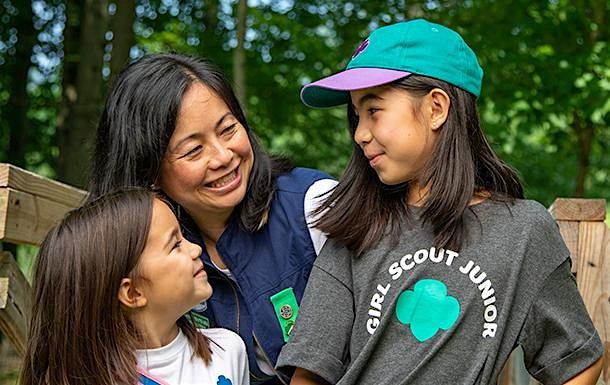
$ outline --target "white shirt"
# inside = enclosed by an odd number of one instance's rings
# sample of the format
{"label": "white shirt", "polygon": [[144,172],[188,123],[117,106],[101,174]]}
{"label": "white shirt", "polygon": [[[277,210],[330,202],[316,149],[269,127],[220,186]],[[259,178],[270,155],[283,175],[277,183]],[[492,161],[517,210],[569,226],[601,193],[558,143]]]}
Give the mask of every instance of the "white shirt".
{"label": "white shirt", "polygon": [[207,367],[201,357],[193,356],[193,350],[186,337],[180,330],[176,338],[167,345],[155,349],[137,350],[136,355],[139,369],[148,376],[164,384],[171,385],[197,385],[201,384],[236,385],[249,385],[249,372],[245,344],[237,334],[226,329],[219,328],[199,329],[200,332],[209,338],[213,358]]}

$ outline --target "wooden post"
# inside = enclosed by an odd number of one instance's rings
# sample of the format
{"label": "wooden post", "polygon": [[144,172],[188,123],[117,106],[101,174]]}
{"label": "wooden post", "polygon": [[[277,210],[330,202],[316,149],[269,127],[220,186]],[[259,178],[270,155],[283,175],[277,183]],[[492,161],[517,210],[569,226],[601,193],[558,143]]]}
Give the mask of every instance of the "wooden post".
{"label": "wooden post", "polygon": [[549,210],[559,225],[560,231],[570,251],[573,262],[572,269],[576,275],[578,287],[588,311],[600,336],[605,348],[605,360],[602,375],[603,382],[610,383],[610,243],[609,230],[604,221],[606,214],[606,201],[602,199],[573,199],[557,198]]}
{"label": "wooden post", "polygon": [[27,329],[27,323],[30,313],[30,286],[23,274],[15,262],[14,258],[10,252],[0,252],[0,329],[9,339],[13,345],[17,353],[22,356],[25,352]]}

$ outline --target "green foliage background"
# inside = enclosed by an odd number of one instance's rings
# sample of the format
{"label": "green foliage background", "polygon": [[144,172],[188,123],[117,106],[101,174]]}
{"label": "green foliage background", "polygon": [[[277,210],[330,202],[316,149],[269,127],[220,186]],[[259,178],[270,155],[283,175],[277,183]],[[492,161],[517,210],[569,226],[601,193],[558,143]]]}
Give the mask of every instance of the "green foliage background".
{"label": "green foliage background", "polygon": [[[610,199],[610,131],[608,127],[610,119],[610,0],[419,0],[250,0],[248,4],[245,67],[247,96],[244,104],[250,124],[270,151],[289,155],[298,165],[319,168],[339,177],[353,148],[346,129],[345,109],[310,109],[301,104],[298,91],[304,84],[342,69],[353,51],[371,30],[390,23],[420,17],[457,29],[478,55],[485,72],[483,91],[479,103],[483,124],[495,150],[519,172],[525,184],[527,197],[538,200],[547,206],[557,197],[583,196]],[[74,0],[0,0],[0,161],[14,163],[46,176],[62,180],[57,166],[63,155],[58,138],[58,128],[62,118],[64,63],[83,59],[67,49],[67,26],[80,24],[77,12],[86,2]],[[233,79],[233,55],[236,45],[236,0],[135,0],[134,43],[129,54],[132,61],[149,52],[179,51],[207,57],[218,65]],[[104,50],[104,65],[100,74],[109,89],[114,74],[110,70],[113,43],[123,36],[116,36],[108,24],[104,45],[90,48]],[[16,258],[26,271],[30,269],[36,249],[22,246]],[[26,100],[18,100],[15,91],[20,86],[15,73],[27,66]],[[88,0],[95,4],[104,4],[111,17],[127,0]],[[0,383],[15,383],[16,372],[4,373],[0,364]],[[92,140],[97,115],[88,116]],[[29,42],[33,42],[31,53],[22,51]],[[24,37],[24,25],[34,32]],[[79,167],[88,168],[84,158]]]}
{"label": "green foliage background", "polygon": [[[248,10],[246,41],[247,114],[250,123],[269,150],[289,155],[300,165],[319,168],[339,176],[349,157],[351,141],[347,134],[344,109],[316,110],[307,108],[300,103],[298,95],[302,85],[342,69],[353,50],[368,33],[379,26],[411,18],[424,17],[457,29],[478,54],[485,73],[483,92],[479,106],[489,138],[500,155],[519,171],[525,183],[527,196],[549,204],[556,196],[610,197],[610,158],[606,156],[610,142],[608,123],[610,107],[610,55],[608,45],[609,0],[583,1],[553,0],[531,2],[522,0],[428,1],[250,0]],[[235,0],[136,0],[135,42],[130,56],[134,60],[148,52],[180,51],[208,57],[232,76],[232,52],[236,45]],[[62,33],[67,19],[65,0],[31,1],[37,41],[33,51],[28,87],[29,107],[27,115],[31,130],[27,144],[23,150],[26,168],[57,178],[54,165],[61,155],[55,137],[60,102],[63,55]],[[11,130],[9,115],[11,64],[19,38],[15,26],[18,14],[15,0],[0,0],[0,160],[7,152]],[[585,167],[579,159],[579,136],[583,132],[592,137]],[[113,35],[108,32],[105,59],[111,58]],[[579,170],[585,173],[582,190],[577,187]],[[106,64],[102,75],[108,80],[113,77]],[[109,2],[110,15],[118,3]]]}

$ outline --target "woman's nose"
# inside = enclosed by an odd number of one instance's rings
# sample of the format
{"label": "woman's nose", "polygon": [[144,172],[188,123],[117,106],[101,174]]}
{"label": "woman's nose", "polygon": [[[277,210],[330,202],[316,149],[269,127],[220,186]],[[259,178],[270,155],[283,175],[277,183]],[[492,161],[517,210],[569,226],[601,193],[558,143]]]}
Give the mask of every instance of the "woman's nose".
{"label": "woman's nose", "polygon": [[210,160],[209,167],[213,169],[221,168],[230,164],[233,157],[233,151],[229,147],[222,143],[218,143],[218,144],[214,146],[214,151]]}

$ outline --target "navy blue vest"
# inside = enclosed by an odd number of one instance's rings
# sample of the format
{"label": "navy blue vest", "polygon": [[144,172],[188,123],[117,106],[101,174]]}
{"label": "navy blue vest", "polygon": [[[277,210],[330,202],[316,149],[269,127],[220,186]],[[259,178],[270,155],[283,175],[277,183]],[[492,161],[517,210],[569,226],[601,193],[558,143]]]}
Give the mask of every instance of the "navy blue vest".
{"label": "navy blue vest", "polygon": [[256,340],[267,355],[270,365],[274,366],[284,342],[282,331],[269,297],[291,286],[299,304],[316,255],[304,216],[304,199],[306,191],[315,181],[331,177],[317,170],[297,168],[278,177],[276,191],[272,201],[267,225],[255,233],[246,232],[233,220],[215,245],[223,260],[236,279],[237,284],[213,266],[207,253],[199,230],[192,220],[182,220],[184,235],[189,241],[199,244],[204,250],[202,256],[213,292],[212,296],[207,302],[207,308],[200,313],[209,319],[211,327],[222,327],[237,332],[245,342],[252,380],[256,381],[268,378],[259,368],[256,362],[254,345]]}

